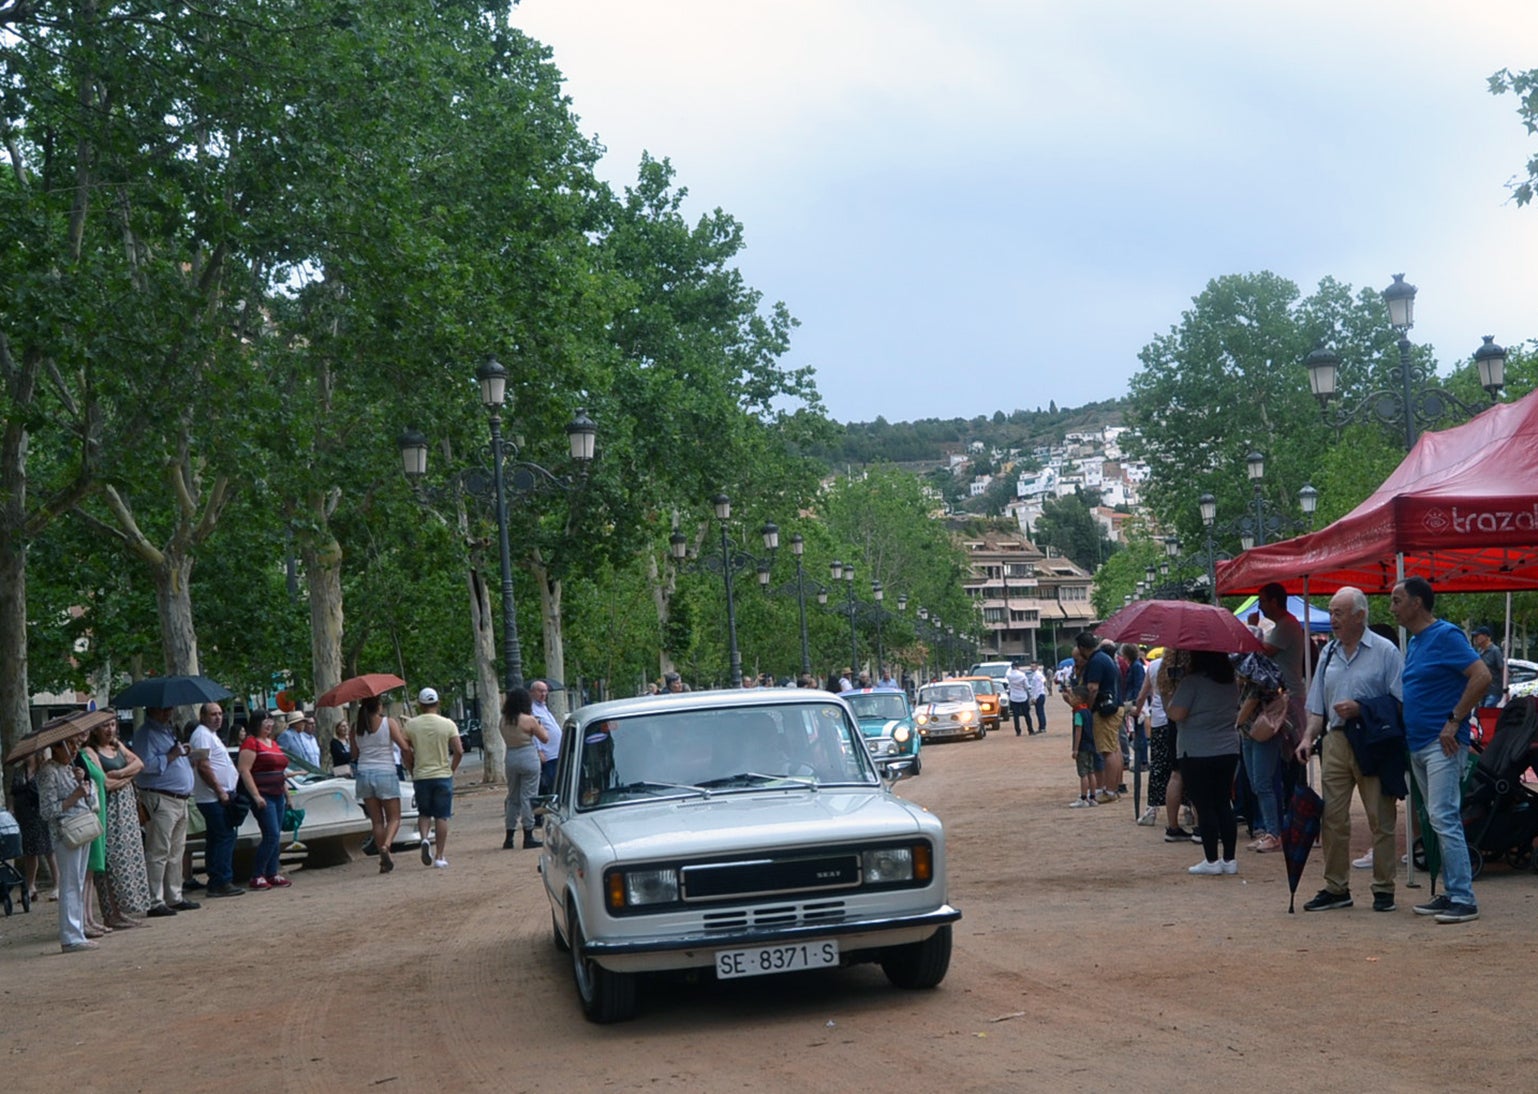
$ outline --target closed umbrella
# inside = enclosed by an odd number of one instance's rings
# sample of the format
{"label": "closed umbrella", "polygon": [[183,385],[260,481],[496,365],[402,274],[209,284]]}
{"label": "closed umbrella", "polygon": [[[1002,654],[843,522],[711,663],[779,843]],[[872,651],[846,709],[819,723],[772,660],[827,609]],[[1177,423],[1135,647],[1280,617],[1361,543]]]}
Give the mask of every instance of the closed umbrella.
{"label": "closed umbrella", "polygon": [[1311,850],[1319,835],[1322,818],[1323,798],[1305,783],[1300,783],[1293,794],[1287,820],[1282,826],[1281,841],[1286,862],[1290,897],[1288,912],[1294,914],[1296,891]]}

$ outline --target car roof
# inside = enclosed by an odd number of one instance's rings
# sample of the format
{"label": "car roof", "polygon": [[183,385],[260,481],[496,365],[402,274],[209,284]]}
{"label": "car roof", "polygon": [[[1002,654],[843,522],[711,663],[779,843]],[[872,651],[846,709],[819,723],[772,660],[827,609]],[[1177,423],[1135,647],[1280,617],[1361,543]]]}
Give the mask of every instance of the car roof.
{"label": "car roof", "polygon": [[830,701],[842,702],[837,694],[818,688],[760,688],[751,690],[737,689],[703,690],[619,699],[589,704],[568,715],[583,724],[609,719],[689,710],[766,707],[824,704]]}

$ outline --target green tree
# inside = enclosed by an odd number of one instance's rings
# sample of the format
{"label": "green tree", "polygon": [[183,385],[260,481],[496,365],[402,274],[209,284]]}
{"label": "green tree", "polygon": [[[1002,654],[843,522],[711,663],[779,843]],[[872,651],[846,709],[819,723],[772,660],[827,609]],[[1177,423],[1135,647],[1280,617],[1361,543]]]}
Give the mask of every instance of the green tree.
{"label": "green tree", "polygon": [[[1488,86],[1493,95],[1514,94],[1517,98],[1517,113],[1528,135],[1538,133],[1538,68],[1516,72],[1503,68],[1489,77]],[[1534,153],[1525,166],[1525,174],[1514,177],[1507,184],[1519,206],[1524,206],[1532,200],[1538,180],[1538,153]]]}

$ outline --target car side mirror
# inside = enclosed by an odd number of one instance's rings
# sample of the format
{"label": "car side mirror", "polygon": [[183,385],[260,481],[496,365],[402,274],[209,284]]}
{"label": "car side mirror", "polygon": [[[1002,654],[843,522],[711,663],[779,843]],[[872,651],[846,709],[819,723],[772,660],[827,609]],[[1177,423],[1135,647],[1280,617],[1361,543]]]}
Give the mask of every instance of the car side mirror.
{"label": "car side mirror", "polygon": [[904,778],[911,776],[912,758],[905,756],[899,757],[884,757],[876,758],[878,773],[883,781],[887,783],[894,783]]}

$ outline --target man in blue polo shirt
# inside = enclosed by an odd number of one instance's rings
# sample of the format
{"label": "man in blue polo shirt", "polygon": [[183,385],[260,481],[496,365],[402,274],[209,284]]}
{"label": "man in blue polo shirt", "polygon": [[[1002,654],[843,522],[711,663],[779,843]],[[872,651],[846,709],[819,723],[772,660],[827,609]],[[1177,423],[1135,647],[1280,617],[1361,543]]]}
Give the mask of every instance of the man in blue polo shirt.
{"label": "man in blue polo shirt", "polygon": [[1461,784],[1470,738],[1468,720],[1490,681],[1490,671],[1459,628],[1432,615],[1436,595],[1428,582],[1418,577],[1399,582],[1391,593],[1390,610],[1410,636],[1404,662],[1402,687],[1404,724],[1413,775],[1439,844],[1444,893],[1431,902],[1414,906],[1416,914],[1434,916],[1438,923],[1462,923],[1480,917],[1472,886],[1472,873],[1461,817]]}

